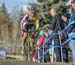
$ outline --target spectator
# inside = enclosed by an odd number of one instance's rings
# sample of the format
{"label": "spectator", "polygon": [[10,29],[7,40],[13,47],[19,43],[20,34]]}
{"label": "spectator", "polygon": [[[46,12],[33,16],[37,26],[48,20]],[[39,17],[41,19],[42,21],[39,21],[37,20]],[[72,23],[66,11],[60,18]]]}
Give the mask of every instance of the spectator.
{"label": "spectator", "polygon": [[[59,13],[58,14],[58,9],[56,7],[52,7],[54,8],[51,8],[50,12],[52,17],[54,17],[52,19],[52,23],[50,29],[51,27],[51,31],[52,29],[54,33],[59,33],[57,32],[61,30],[61,17]],[[61,52],[60,48],[54,48],[54,51],[56,55],[56,62],[60,62],[61,60]],[[54,36],[54,46],[60,46],[59,37],[60,36]]]}
{"label": "spectator", "polygon": [[[39,40],[39,42],[38,45],[36,46],[36,50],[39,49],[39,55],[40,55],[40,57],[43,56],[43,52],[46,52],[48,50],[48,44],[44,45],[44,47],[42,47],[43,45],[44,44],[47,43],[47,38],[46,38],[44,30],[40,31],[40,35],[41,36]],[[40,62],[42,62],[42,59],[44,59],[44,62],[47,62],[50,61],[50,58],[49,58],[49,53],[47,53],[46,55],[44,55],[44,58],[42,58],[40,59]],[[40,49],[39,48],[40,48]],[[36,52],[37,53],[37,52]]]}
{"label": "spectator", "polygon": [[[70,37],[72,38],[70,42],[69,41],[70,48],[72,51],[73,62],[75,65],[75,24],[74,24],[70,26],[68,30],[69,36]],[[71,9],[71,13],[70,22],[71,22],[75,21],[75,0],[72,0],[71,3],[71,7],[70,11]]]}
{"label": "spectator", "polygon": [[[68,62],[68,47],[69,47],[68,43],[64,45],[62,50],[63,56],[63,60],[64,62]],[[63,13],[61,17],[62,21],[62,27],[63,25],[62,30],[68,25],[68,18],[69,18],[67,13]],[[63,33],[61,37],[61,39],[62,43],[68,39],[68,36],[66,31],[64,32]]]}
{"label": "spectator", "polygon": [[[46,38],[46,36],[44,34],[44,30],[41,30],[40,32],[40,36],[42,37],[40,37],[38,45],[36,47],[36,56],[38,53],[38,48],[39,50],[39,52],[40,58],[43,54],[43,48],[41,48],[39,47],[43,46],[44,41]],[[42,58],[39,60],[37,61],[42,62]]]}

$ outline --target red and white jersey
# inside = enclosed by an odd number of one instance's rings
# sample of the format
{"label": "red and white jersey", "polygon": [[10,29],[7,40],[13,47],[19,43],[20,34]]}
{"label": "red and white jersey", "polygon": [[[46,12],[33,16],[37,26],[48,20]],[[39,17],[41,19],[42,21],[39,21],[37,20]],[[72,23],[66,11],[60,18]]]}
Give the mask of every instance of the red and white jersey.
{"label": "red and white jersey", "polygon": [[29,15],[27,12],[22,19],[20,23],[21,29],[23,29],[24,25],[29,22],[26,21],[26,19]]}

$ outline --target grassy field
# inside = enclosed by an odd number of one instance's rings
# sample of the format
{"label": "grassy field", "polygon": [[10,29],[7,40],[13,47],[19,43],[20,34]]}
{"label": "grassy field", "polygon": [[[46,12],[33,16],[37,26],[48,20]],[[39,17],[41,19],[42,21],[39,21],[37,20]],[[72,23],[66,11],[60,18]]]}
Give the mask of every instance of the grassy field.
{"label": "grassy field", "polygon": [[25,61],[13,60],[0,60],[0,65],[74,65],[71,63],[67,63],[69,64],[66,63],[62,63],[64,64],[60,63],[37,63]]}

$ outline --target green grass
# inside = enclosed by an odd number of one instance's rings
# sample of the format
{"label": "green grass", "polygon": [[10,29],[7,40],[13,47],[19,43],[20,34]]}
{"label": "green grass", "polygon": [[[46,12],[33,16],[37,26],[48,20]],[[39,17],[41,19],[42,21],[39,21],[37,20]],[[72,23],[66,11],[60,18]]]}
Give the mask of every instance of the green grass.
{"label": "green grass", "polygon": [[0,65],[74,65],[71,63],[62,63],[64,64],[60,63],[37,63],[25,61],[12,60],[0,60]]}

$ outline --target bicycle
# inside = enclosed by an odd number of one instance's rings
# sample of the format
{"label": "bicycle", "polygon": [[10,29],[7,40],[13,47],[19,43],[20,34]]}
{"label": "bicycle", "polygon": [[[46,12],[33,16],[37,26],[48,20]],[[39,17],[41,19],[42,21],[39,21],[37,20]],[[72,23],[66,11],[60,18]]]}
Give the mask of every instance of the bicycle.
{"label": "bicycle", "polygon": [[32,29],[30,25],[33,25],[33,23],[29,23],[28,34],[27,39],[25,44],[24,53],[25,60],[30,61],[32,61],[31,57],[32,59],[32,53],[34,49],[34,43],[32,41],[32,34],[34,31],[33,27]]}

